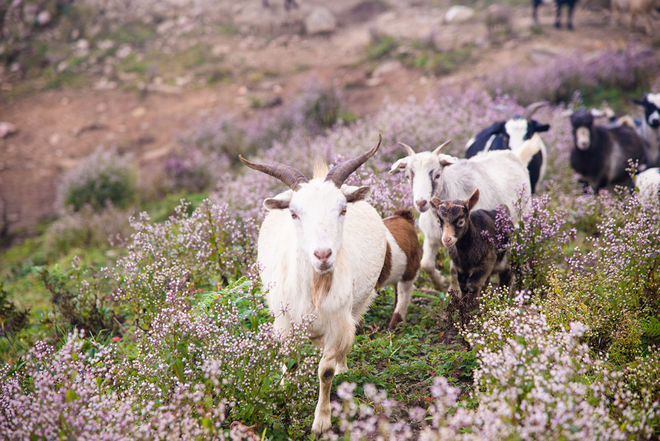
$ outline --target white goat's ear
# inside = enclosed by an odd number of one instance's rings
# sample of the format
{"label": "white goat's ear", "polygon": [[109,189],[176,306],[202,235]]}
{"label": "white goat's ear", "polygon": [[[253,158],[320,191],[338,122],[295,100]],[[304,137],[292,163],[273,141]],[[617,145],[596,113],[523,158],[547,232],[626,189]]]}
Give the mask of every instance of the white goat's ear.
{"label": "white goat's ear", "polygon": [[287,209],[291,200],[293,194],[293,190],[288,190],[284,192],[279,194],[272,198],[268,198],[264,200],[263,205],[267,210]]}
{"label": "white goat's ear", "polygon": [[344,195],[348,203],[357,202],[366,199],[371,193],[371,188],[367,186],[359,187],[344,185],[341,188],[341,190]]}
{"label": "white goat's ear", "polygon": [[443,167],[451,165],[458,161],[458,158],[450,155],[442,154],[438,154],[438,158],[439,162]]}
{"label": "white goat's ear", "polygon": [[401,159],[400,159],[393,164],[389,172],[391,174],[397,173],[396,172],[406,168],[407,166],[409,157],[405,157]]}

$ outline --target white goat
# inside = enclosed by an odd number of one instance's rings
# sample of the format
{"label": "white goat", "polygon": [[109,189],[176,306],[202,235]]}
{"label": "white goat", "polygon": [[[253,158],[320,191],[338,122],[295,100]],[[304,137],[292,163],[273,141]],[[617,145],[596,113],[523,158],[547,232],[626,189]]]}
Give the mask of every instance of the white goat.
{"label": "white goat", "polygon": [[346,356],[353,343],[356,326],[376,295],[376,288],[385,260],[387,244],[387,230],[377,211],[363,200],[370,195],[370,187],[355,187],[343,185],[344,180],[379,149],[380,140],[375,147],[358,157],[338,164],[322,180],[317,169],[313,180],[309,181],[295,168],[279,164],[255,164],[240,158],[245,165],[280,179],[291,189],[264,201],[264,207],[270,210],[261,227],[258,243],[258,261],[262,267],[261,278],[264,287],[268,287],[267,300],[271,312],[275,317],[275,327],[286,336],[292,323],[300,323],[304,316],[317,315],[308,330],[313,343],[324,350],[318,369],[320,388],[312,430],[320,434],[331,427],[330,391],[334,375],[347,371]]}
{"label": "white goat", "polygon": [[518,198],[517,190],[522,190],[525,197],[530,197],[530,183],[527,165],[533,156],[540,151],[542,141],[537,133],[531,139],[524,142],[520,149],[515,151],[505,150],[484,152],[469,159],[461,159],[440,153],[450,140],[433,151],[416,153],[410,146],[400,143],[406,150],[408,156],[398,160],[391,166],[390,174],[403,170],[412,188],[415,208],[420,212],[419,227],[424,234],[423,251],[421,266],[430,277],[436,288],[441,289],[445,283],[445,279],[435,265],[437,253],[441,243],[442,233],[429,202],[434,196],[442,200],[453,199],[467,199],[478,187],[482,193],[476,208],[493,209],[500,205],[504,205],[508,207],[515,225],[519,219],[514,204]]}

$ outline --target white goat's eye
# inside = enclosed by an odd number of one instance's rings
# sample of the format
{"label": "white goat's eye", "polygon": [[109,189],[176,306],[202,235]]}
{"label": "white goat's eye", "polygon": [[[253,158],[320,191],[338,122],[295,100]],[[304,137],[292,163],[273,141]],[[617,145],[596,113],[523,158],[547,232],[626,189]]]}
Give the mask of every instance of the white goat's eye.
{"label": "white goat's eye", "polygon": [[341,212],[340,214],[342,215],[346,215],[347,211],[347,209],[348,208],[344,207]]}
{"label": "white goat's eye", "polygon": [[292,212],[291,211],[291,215],[292,219],[297,219],[298,217],[298,215],[296,213]]}

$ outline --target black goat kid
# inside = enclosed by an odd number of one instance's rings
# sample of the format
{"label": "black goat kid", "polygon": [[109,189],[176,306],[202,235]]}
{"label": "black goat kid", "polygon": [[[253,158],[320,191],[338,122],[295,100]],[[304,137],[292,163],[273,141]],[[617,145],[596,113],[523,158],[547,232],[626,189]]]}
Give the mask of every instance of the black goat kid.
{"label": "black goat kid", "polygon": [[[451,261],[451,279],[450,290],[459,291],[464,296],[475,298],[485,286],[493,273],[499,273],[500,286],[509,286],[511,281],[511,274],[510,265],[504,252],[498,252],[489,238],[495,239],[498,233],[496,225],[497,210],[473,210],[479,199],[479,192],[477,188],[466,201],[458,200],[441,201],[438,197],[432,199],[431,204],[436,210],[438,221],[442,229],[442,243],[447,248]],[[483,231],[487,232],[488,237],[484,237]]]}

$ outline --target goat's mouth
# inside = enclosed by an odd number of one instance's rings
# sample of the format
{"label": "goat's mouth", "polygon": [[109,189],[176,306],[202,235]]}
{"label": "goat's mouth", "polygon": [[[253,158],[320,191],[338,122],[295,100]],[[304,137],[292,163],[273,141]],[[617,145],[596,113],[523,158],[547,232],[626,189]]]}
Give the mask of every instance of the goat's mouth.
{"label": "goat's mouth", "polygon": [[332,271],[334,267],[334,263],[324,262],[316,262],[315,264],[314,262],[314,267],[317,273],[321,274],[325,274],[330,272]]}

